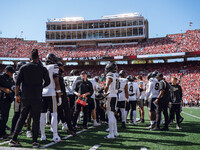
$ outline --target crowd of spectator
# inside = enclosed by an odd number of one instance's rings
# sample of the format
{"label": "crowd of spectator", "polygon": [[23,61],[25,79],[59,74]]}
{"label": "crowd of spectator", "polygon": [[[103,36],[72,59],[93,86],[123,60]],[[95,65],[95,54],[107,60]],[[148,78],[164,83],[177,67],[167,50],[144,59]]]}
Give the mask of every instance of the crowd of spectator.
{"label": "crowd of spectator", "polygon": [[158,38],[153,38],[146,41],[142,41],[137,43],[138,44],[127,45],[105,46],[89,46],[67,47],[57,47],[51,46],[46,43],[39,43],[36,41],[27,41],[22,39],[16,38],[13,39],[9,38],[0,38],[0,57],[13,57],[11,58],[29,57],[30,51],[34,48],[38,49],[42,58],[43,58],[49,53],[53,53],[60,57],[80,58],[81,57],[103,57],[124,56],[139,55],[156,54],[173,53],[178,52],[199,51],[200,47],[200,30],[189,30],[185,33],[168,35],[166,37]]}

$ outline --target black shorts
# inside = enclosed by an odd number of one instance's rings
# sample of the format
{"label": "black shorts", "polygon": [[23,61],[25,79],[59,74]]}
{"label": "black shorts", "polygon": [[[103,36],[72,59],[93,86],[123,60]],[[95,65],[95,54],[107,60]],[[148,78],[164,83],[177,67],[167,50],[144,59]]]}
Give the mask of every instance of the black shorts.
{"label": "black shorts", "polygon": [[125,108],[126,106],[126,105],[125,101],[118,101],[117,103],[117,107],[120,108]]}
{"label": "black shorts", "polygon": [[156,99],[157,98],[153,98],[149,99],[149,104],[148,109],[149,107],[149,111],[156,111],[156,107],[154,103],[153,103]]}
{"label": "black shorts", "polygon": [[96,109],[96,101],[92,98],[91,97],[88,101],[88,106],[90,110]]}
{"label": "black shorts", "polygon": [[129,102],[126,102],[126,105],[125,110],[128,111],[130,110],[130,106]]}
{"label": "black shorts", "polygon": [[111,111],[115,112],[116,110],[116,104],[117,100],[116,102],[116,97],[108,97],[106,101],[106,109],[107,111]]}
{"label": "black shorts", "polygon": [[141,108],[144,107],[144,99],[140,99],[138,102],[138,106]]}
{"label": "black shorts", "polygon": [[42,113],[46,113],[48,109],[51,113],[53,113],[57,112],[57,103],[56,96],[48,96],[46,97],[42,97]]}
{"label": "black shorts", "polygon": [[131,106],[129,106],[132,111],[137,109],[136,108],[137,101],[129,101],[129,105]]}

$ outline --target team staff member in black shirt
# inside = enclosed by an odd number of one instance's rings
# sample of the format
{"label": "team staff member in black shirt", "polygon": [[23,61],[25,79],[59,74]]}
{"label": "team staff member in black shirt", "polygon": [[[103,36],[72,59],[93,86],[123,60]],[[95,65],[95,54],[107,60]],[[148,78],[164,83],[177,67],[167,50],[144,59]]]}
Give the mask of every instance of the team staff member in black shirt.
{"label": "team staff member in black shirt", "polygon": [[0,138],[3,140],[7,139],[8,137],[5,130],[6,130],[6,124],[8,120],[10,107],[11,107],[11,103],[14,99],[14,82],[12,78],[14,72],[15,72],[12,66],[7,66],[5,69],[5,73],[4,71],[1,75],[0,73]]}
{"label": "team staff member in black shirt", "polygon": [[180,121],[181,117],[180,114],[181,110],[180,110],[181,108],[182,102],[183,104],[182,99],[182,90],[181,86],[177,84],[177,80],[179,80],[175,77],[173,77],[171,81],[172,81],[171,86],[170,94],[171,98],[171,102],[170,117],[170,121],[173,121],[174,117],[175,112],[176,113],[177,129],[182,129],[180,125]]}
{"label": "team staff member in black shirt", "polygon": [[[46,68],[42,66],[39,62],[39,58],[38,51],[37,49],[34,49],[31,54],[31,62],[27,64],[22,66],[20,69],[16,79],[16,87],[15,94],[16,100],[19,104],[21,100],[21,102],[22,106],[20,116],[15,129],[13,138],[12,139],[9,144],[11,146],[21,146],[19,142],[17,142],[17,138],[24,124],[28,114],[31,110],[31,112],[33,119],[32,132],[33,130],[33,146],[34,148],[39,147],[39,143],[37,143],[38,134],[39,130],[41,107],[42,89],[50,84],[50,80],[48,72]],[[22,91],[21,98],[20,100],[19,94],[20,88],[20,84],[22,84]]]}
{"label": "team staff member in black shirt", "polygon": [[160,72],[156,77],[159,82],[159,86],[160,90],[159,94],[156,100],[155,101],[155,105],[157,105],[156,112],[156,122],[155,127],[151,130],[155,131],[159,131],[160,129],[161,114],[162,110],[164,115],[165,120],[165,124],[162,130],[164,131],[168,131],[169,118],[168,117],[168,106],[170,98],[169,94],[170,86],[165,80],[163,77],[163,76]]}
{"label": "team staff member in black shirt", "polygon": [[[88,82],[87,75],[87,74],[84,70],[83,72],[82,70],[81,75],[82,80],[78,82],[77,82],[76,86],[74,90],[74,94],[78,97],[83,96],[87,97],[88,101],[90,101],[91,97],[91,96],[93,93],[94,92],[92,84],[89,80]],[[76,131],[76,127],[77,119],[81,110],[81,106],[76,103],[75,106],[75,110],[73,118],[73,126],[75,129]],[[87,104],[84,108],[83,106],[83,111],[84,115],[83,124],[84,129],[87,129],[87,119],[88,111],[88,107]]]}

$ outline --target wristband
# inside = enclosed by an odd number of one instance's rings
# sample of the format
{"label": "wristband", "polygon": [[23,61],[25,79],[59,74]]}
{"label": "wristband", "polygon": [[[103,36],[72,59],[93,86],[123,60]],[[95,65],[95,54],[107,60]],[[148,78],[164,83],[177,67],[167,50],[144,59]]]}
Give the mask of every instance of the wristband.
{"label": "wristband", "polygon": [[61,93],[61,90],[56,90],[56,93]]}

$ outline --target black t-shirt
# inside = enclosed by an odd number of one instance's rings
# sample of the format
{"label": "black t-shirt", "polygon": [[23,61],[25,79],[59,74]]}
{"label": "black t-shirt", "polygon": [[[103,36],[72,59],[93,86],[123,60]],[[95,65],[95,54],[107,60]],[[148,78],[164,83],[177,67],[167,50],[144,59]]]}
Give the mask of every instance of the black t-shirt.
{"label": "black t-shirt", "polygon": [[22,82],[22,96],[21,94],[22,99],[30,99],[34,100],[37,99],[41,99],[42,97],[42,92],[43,86],[45,87],[49,85],[50,83],[49,73],[48,72],[46,68],[37,63],[36,63],[31,62],[27,64],[22,66],[19,71],[16,80],[16,85],[20,85]]}
{"label": "black t-shirt", "polygon": [[7,94],[0,90],[0,99],[5,98],[9,101],[12,102],[14,99],[14,93],[13,89],[15,88],[13,88],[15,84],[14,83],[13,79],[9,77],[10,76],[5,73],[1,73],[3,74],[0,74],[0,87],[7,88],[10,90],[10,93]]}
{"label": "black t-shirt", "polygon": [[176,85],[172,85],[171,83],[171,87],[172,91],[171,89],[170,94],[172,102],[173,103],[181,103],[182,97],[182,90],[181,86],[177,84]]}
{"label": "black t-shirt", "polygon": [[88,92],[91,94],[86,97],[89,98],[90,98],[93,93],[94,92],[93,87],[91,82],[87,80],[86,82],[82,80],[78,82],[77,83],[75,89],[75,91],[82,95],[83,94],[87,93]]}

